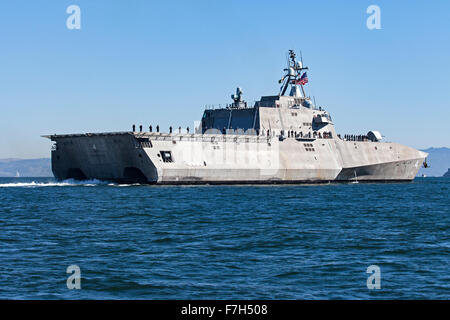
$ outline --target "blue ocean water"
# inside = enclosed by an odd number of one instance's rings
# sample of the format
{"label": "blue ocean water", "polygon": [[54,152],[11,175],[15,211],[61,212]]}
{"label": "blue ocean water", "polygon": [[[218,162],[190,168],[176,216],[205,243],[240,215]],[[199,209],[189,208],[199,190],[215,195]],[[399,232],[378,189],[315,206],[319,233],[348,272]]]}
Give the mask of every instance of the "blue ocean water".
{"label": "blue ocean water", "polygon": [[[414,183],[384,184],[347,184],[280,186],[160,186],[119,185],[92,181],[80,183],[69,181],[58,183],[50,178],[0,178],[0,298],[25,299],[423,299],[450,299],[449,253],[450,245],[449,178],[417,178]],[[75,264],[81,268],[81,290],[68,290],[66,283],[67,277],[66,268]],[[381,289],[368,290],[366,282],[369,275],[366,271],[369,265],[380,266]]]}

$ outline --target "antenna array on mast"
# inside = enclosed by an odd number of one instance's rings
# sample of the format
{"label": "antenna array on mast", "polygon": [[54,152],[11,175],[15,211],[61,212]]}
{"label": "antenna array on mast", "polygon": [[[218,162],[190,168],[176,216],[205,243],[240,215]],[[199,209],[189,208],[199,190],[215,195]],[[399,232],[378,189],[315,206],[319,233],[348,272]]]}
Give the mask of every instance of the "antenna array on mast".
{"label": "antenna array on mast", "polygon": [[300,85],[302,92],[304,98],[306,95],[304,89],[303,84],[299,83],[301,76],[302,76],[301,71],[309,69],[308,67],[304,67],[303,64],[302,54],[300,53],[301,60],[297,62],[295,52],[290,49],[286,55],[287,64],[287,68],[285,69],[286,73],[279,81],[279,83],[283,83],[279,94],[280,96],[284,96],[290,84],[291,88],[291,95],[297,95],[298,89],[296,86]]}

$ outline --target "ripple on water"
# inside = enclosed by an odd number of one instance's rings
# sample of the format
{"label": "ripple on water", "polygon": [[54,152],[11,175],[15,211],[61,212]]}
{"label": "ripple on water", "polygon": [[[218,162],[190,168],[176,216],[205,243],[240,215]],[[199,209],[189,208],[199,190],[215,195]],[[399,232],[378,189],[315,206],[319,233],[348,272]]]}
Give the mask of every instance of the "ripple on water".
{"label": "ripple on water", "polygon": [[[52,179],[0,179],[0,259],[2,266],[0,298],[71,299],[143,299],[211,299],[218,298],[241,299],[315,299],[320,298],[349,299],[426,298],[449,299],[448,269],[450,253],[448,194],[449,179],[422,178],[411,184],[339,184],[312,186],[182,186],[161,187],[136,185],[122,185],[97,181],[78,182],[70,181],[56,182]],[[367,267],[373,264],[380,266],[382,274],[382,290],[372,292],[366,288]],[[82,273],[82,290],[74,292],[66,288],[67,267],[73,264],[79,265]]]}

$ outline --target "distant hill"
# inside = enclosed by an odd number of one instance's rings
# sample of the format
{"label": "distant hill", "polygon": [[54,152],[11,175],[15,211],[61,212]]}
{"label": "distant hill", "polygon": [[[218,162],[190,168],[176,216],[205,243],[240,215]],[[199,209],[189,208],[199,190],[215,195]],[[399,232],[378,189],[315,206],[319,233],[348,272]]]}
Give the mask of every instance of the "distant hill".
{"label": "distant hill", "polygon": [[450,167],[448,170],[444,175],[444,177],[450,177]]}
{"label": "distant hill", "polygon": [[427,176],[443,176],[447,171],[450,167],[450,148],[441,147],[443,148],[430,148],[421,150],[430,154],[427,159],[428,168],[420,168],[418,175],[420,176],[423,174]]}
{"label": "distant hill", "polygon": [[0,177],[16,177],[17,175],[21,177],[52,177],[53,175],[51,168],[51,163],[50,159],[46,158],[39,159],[0,159]]}

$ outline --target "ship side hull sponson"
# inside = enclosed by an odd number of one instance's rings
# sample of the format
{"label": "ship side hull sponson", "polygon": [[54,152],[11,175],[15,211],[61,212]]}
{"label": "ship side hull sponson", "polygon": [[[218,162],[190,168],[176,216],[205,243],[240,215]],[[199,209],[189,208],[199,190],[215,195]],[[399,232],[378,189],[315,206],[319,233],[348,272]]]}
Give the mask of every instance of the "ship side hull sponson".
{"label": "ship side hull sponson", "polygon": [[428,154],[396,143],[359,141],[345,141],[339,138],[317,139],[301,139],[295,136],[282,139],[274,136],[227,134],[174,134],[120,132],[112,133],[61,135],[48,136],[55,144],[52,153],[52,170],[57,180],[74,179],[96,179],[122,183],[177,184],[231,184],[318,183],[354,181],[381,181],[385,182],[413,180],[427,155]]}

